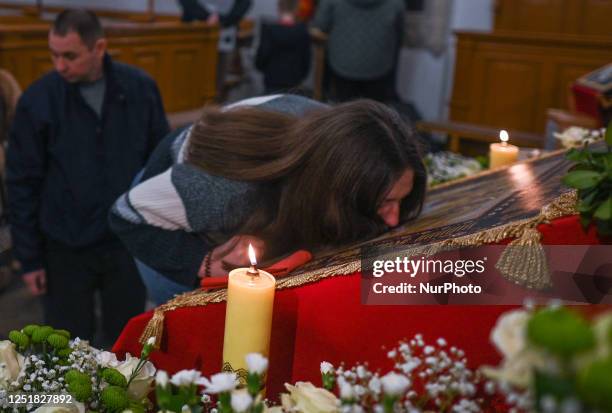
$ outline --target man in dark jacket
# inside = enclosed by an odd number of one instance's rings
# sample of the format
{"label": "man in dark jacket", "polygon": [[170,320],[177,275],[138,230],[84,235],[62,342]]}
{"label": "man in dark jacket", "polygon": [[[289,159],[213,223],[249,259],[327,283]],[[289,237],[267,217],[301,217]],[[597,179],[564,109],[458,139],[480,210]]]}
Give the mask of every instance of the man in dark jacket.
{"label": "man in dark jacket", "polygon": [[160,95],[155,82],[141,70],[115,62],[106,53],[107,43],[98,19],[93,13],[83,10],[67,10],[58,15],[49,33],[49,47],[55,69],[32,84],[24,93],[19,101],[10,135],[7,163],[7,184],[10,220],[16,258],[21,262],[24,281],[32,294],[43,295],[46,322],[57,328],[64,328],[83,338],[92,338],[94,331],[94,292],[100,291],[103,314],[103,329],[106,341],[115,339],[128,319],[143,310],[145,298],[144,289],[130,255],[108,228],[107,217],[110,207],[117,197],[128,189],[133,178],[143,166],[156,145],[169,130]]}

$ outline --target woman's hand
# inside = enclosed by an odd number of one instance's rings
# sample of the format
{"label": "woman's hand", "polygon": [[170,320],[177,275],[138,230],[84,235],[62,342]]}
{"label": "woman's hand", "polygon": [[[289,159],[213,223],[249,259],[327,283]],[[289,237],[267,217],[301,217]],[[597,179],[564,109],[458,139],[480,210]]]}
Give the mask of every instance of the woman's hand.
{"label": "woman's hand", "polygon": [[236,235],[226,242],[213,249],[210,255],[208,266],[209,268],[208,274],[206,274],[206,257],[198,273],[199,278],[207,276],[217,276],[226,275],[230,270],[240,267],[246,267],[250,266],[250,260],[248,256],[248,245],[251,244],[255,250],[256,256],[259,261],[264,253],[265,245],[264,241],[254,236],[246,235]]}

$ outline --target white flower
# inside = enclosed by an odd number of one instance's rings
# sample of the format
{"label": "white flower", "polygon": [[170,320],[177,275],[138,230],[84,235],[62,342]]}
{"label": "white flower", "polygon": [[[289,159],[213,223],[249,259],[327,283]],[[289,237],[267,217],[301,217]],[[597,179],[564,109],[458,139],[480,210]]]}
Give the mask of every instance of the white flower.
{"label": "white flower", "polygon": [[253,399],[249,393],[245,390],[238,391],[233,391],[231,395],[231,405],[232,409],[239,413],[246,411],[251,405],[253,401]]}
{"label": "white flower", "polygon": [[384,393],[388,395],[395,396],[400,396],[404,394],[411,384],[409,379],[406,376],[391,372],[381,378],[381,382]]}
{"label": "white flower", "polygon": [[19,354],[15,349],[15,345],[11,342],[7,340],[0,341],[0,389],[4,388],[8,388],[8,384],[16,380],[23,368],[24,364],[24,357]]}
{"label": "white flower", "polygon": [[438,338],[437,342],[438,346],[443,347],[445,347],[447,344],[446,340],[443,338]]}
{"label": "white flower", "polygon": [[324,374],[333,373],[334,369],[333,365],[330,363],[326,361],[324,361],[320,363],[320,370],[322,374]]}
{"label": "white flower", "polygon": [[157,337],[153,336],[151,337],[147,340],[146,345],[153,346],[155,344],[156,338]]}
{"label": "white flower", "polygon": [[359,365],[358,367],[357,365],[356,371],[357,377],[361,379],[365,378],[367,374],[367,370],[366,369],[363,365]]}
{"label": "white flower", "polygon": [[379,377],[375,376],[369,381],[368,386],[371,391],[376,394],[379,394],[381,391],[382,385],[381,381]]}
{"label": "white flower", "polygon": [[183,405],[181,409],[181,413],[190,413],[191,411],[191,410],[188,405],[184,404],[186,405]]}
{"label": "white flower", "polygon": [[[149,393],[151,385],[153,381],[156,370],[154,366],[150,361],[145,362],[137,376],[133,379],[128,388],[128,393],[134,400],[140,400],[146,396]],[[120,363],[116,368],[128,381],[132,373],[135,369],[140,360],[139,358],[133,357],[128,353],[124,362]]]}
{"label": "white flower", "polygon": [[529,313],[523,310],[514,310],[503,314],[500,317],[491,333],[490,339],[502,354],[505,358],[511,358],[526,348],[526,329],[527,323],[530,317]]}
{"label": "white flower", "polygon": [[214,394],[232,391],[236,388],[237,382],[237,377],[235,373],[218,373],[210,377],[211,378],[210,382],[207,378],[202,378],[202,384],[206,387],[205,392],[207,393]]}
{"label": "white flower", "polygon": [[268,359],[260,354],[258,353],[249,353],[245,357],[249,373],[252,373],[261,375],[267,370],[268,366]]}
{"label": "white flower", "polygon": [[99,366],[104,367],[113,367],[113,368],[119,365],[119,361],[118,361],[115,353],[110,352],[106,351],[102,351],[96,355],[96,360]]}
{"label": "white flower", "polygon": [[159,370],[156,375],[155,377],[156,385],[161,386],[159,387],[165,388],[167,385],[169,380],[168,375],[165,371],[161,370]]}
{"label": "white flower", "polygon": [[340,390],[340,398],[343,400],[351,400],[355,397],[354,391],[352,385],[345,381],[339,381],[338,383]]}
{"label": "white flower", "polygon": [[289,395],[283,394],[281,398],[284,407],[288,410],[290,408],[301,413],[327,413],[338,412],[340,403],[334,394],[324,389],[316,387],[309,382],[297,382],[294,386],[287,384],[284,385],[290,393]]}
{"label": "white flower", "polygon": [[199,371],[192,369],[188,370],[182,370],[174,374],[170,380],[170,382],[176,386],[188,386],[194,384],[198,384],[201,378],[201,374]]}

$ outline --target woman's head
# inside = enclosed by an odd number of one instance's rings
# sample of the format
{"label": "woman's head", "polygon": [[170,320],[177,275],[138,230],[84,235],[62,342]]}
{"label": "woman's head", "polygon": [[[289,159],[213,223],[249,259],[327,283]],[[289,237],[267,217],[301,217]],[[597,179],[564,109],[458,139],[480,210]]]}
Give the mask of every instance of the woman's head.
{"label": "woman's head", "polygon": [[279,218],[296,226],[301,222],[302,237],[308,246],[318,243],[333,244],[349,242],[378,234],[387,226],[396,226],[399,222],[416,217],[422,208],[426,184],[426,174],[414,132],[392,108],[370,100],[358,100],[315,113],[298,120],[290,130],[295,147],[294,151],[304,154],[301,162],[285,179],[286,188],[280,197]]}
{"label": "woman's head", "polygon": [[212,173],[234,179],[260,182],[264,187],[273,188],[268,197],[268,208],[263,209],[246,224],[245,230],[285,246],[313,248],[351,242],[378,234],[386,227],[396,226],[400,222],[416,217],[421,210],[425,193],[426,174],[414,132],[395,111],[382,104],[368,100],[360,100],[311,112],[300,118],[267,112],[260,109],[249,108],[235,109],[228,112],[208,111],[194,129],[188,154],[189,161]]}

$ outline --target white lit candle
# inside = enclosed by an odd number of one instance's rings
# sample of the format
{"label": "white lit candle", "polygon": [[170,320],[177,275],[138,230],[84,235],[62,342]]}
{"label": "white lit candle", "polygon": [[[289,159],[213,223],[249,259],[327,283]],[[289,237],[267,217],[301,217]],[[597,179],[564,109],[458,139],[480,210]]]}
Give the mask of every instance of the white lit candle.
{"label": "white lit candle", "polygon": [[492,143],[490,146],[490,151],[489,156],[491,169],[497,168],[506,165],[512,164],[517,161],[518,157],[519,148],[514,145],[508,144],[509,137],[507,131],[501,129],[499,136],[501,143]]}
{"label": "white lit candle", "polygon": [[251,245],[249,245],[249,257],[252,264],[250,268],[239,268],[231,271],[229,275],[227,297],[223,354],[223,369],[235,371],[241,376],[245,373],[246,366],[245,357],[248,353],[256,352],[268,357],[270,340],[275,288],[275,278],[270,274],[256,268],[256,260],[255,253]]}

